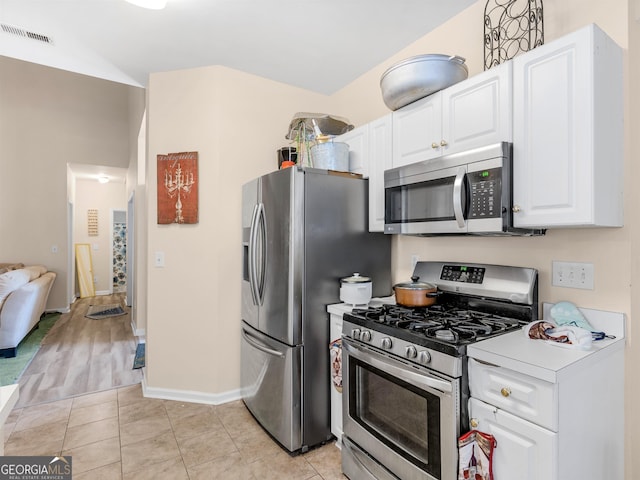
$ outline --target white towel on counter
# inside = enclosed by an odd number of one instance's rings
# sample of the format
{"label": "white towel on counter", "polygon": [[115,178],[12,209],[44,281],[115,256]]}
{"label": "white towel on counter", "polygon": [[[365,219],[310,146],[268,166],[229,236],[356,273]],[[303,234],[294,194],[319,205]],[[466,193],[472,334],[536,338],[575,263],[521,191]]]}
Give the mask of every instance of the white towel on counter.
{"label": "white towel on counter", "polygon": [[560,326],[548,320],[540,320],[529,323],[523,327],[524,334],[529,338],[542,340],[550,344],[566,348],[585,350],[591,349],[592,343],[592,333],[588,330],[579,327],[566,325]]}

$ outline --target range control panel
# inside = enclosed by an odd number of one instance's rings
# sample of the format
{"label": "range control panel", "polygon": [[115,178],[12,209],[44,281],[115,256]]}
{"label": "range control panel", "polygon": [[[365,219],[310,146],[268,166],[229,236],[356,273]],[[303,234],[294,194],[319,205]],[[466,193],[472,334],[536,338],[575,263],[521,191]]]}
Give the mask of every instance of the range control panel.
{"label": "range control panel", "polygon": [[466,283],[482,284],[485,272],[485,267],[471,267],[459,265],[444,265],[442,271],[440,279],[443,280]]}
{"label": "range control panel", "polygon": [[501,183],[502,172],[502,168],[495,168],[472,172],[467,173],[470,186],[471,202],[470,207],[469,218],[477,219],[482,218],[493,218],[501,216],[501,203],[502,187]]}

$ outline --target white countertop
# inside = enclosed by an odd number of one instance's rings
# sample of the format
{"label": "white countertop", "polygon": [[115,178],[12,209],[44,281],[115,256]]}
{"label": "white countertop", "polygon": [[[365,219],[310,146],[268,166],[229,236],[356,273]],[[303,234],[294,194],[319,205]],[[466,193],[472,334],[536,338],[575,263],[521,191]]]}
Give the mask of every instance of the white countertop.
{"label": "white countertop", "polygon": [[[624,314],[615,312],[608,312],[585,309],[580,309],[585,317],[596,330],[615,336],[615,339],[606,339],[593,341],[591,348],[587,350],[571,349],[552,344],[543,340],[531,339],[521,330],[502,335],[475,343],[467,347],[467,356],[481,361],[511,369],[544,380],[555,383],[559,381],[562,376],[573,374],[579,361],[581,369],[587,367],[589,363],[596,362],[605,355],[624,349]],[[546,313],[552,304],[545,304]],[[543,315],[548,319],[548,314]]]}
{"label": "white countertop", "polygon": [[333,304],[327,305],[327,310],[329,313],[341,315],[345,313],[351,312],[355,308],[379,307],[384,304],[396,304],[394,295],[387,297],[378,297],[372,298],[368,304],[364,305],[355,305],[344,303]]}

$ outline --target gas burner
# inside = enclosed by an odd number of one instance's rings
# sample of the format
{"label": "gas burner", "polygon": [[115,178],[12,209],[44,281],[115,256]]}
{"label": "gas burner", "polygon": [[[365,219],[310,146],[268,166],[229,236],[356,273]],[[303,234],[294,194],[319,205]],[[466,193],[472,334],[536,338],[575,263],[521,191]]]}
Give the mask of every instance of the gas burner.
{"label": "gas burner", "polygon": [[408,307],[391,304],[385,304],[379,307],[357,308],[352,310],[351,315],[362,318],[369,322],[390,328],[394,331],[407,331],[404,335],[411,337],[413,341],[423,344],[432,341],[455,346],[462,346],[476,341],[519,328],[521,324],[518,320],[500,316],[490,313],[464,308],[449,304],[439,304],[428,307]]}

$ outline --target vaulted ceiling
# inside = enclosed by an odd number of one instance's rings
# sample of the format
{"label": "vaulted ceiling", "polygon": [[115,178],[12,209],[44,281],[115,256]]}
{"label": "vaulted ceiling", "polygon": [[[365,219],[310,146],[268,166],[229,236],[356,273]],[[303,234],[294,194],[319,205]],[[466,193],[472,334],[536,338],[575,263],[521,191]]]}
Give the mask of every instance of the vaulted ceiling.
{"label": "vaulted ceiling", "polygon": [[477,0],[169,0],[164,10],[148,10],[121,0],[0,0],[0,55],[137,86],[146,86],[150,73],[213,65],[221,65],[324,94],[335,92],[470,5]]}

